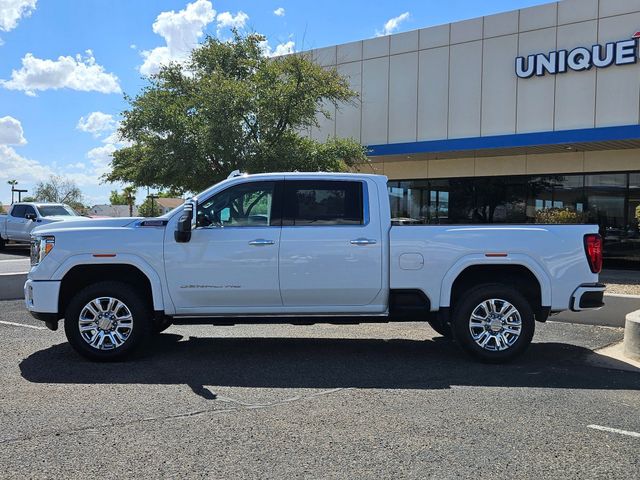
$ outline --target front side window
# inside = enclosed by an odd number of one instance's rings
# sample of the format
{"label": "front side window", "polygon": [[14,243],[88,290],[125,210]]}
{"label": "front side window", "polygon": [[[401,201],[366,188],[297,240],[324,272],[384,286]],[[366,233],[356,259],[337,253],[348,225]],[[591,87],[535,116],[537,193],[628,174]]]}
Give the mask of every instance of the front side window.
{"label": "front side window", "polygon": [[245,227],[268,226],[272,225],[272,214],[275,182],[254,182],[233,186],[198,204],[197,213],[197,227],[218,227],[222,226]]}
{"label": "front side window", "polygon": [[24,205],[16,205],[11,211],[11,216],[15,218],[24,218],[25,216],[26,210],[26,206]]}
{"label": "front side window", "polygon": [[285,210],[283,221],[286,225],[303,226],[351,225],[360,225],[364,224],[363,199],[363,187],[361,182],[335,181],[306,181],[286,181],[284,206]]}

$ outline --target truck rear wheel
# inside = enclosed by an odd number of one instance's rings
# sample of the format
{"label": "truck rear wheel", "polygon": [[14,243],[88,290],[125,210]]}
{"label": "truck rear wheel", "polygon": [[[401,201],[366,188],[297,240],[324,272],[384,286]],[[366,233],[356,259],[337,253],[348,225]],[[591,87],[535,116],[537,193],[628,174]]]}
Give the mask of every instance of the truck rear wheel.
{"label": "truck rear wheel", "polygon": [[511,287],[501,284],[483,284],[465,293],[464,298],[454,307],[452,329],[456,341],[465,351],[482,360],[497,363],[509,361],[524,352],[531,342],[535,331],[535,322],[533,310],[524,296]]}
{"label": "truck rear wheel", "polygon": [[65,333],[70,344],[79,354],[93,361],[115,361],[123,359],[141,345],[152,333],[152,313],[149,304],[131,285],[122,282],[106,281],[91,285],[82,290],[71,299],[65,313]]}

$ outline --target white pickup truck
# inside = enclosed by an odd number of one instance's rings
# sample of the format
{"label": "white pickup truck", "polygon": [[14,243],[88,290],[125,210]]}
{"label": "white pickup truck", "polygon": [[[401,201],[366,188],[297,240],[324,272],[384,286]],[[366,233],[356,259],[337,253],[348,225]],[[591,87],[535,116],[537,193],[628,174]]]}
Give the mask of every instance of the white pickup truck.
{"label": "white pickup truck", "polygon": [[47,203],[19,202],[11,205],[8,214],[4,214],[0,215],[0,249],[2,249],[7,242],[22,243],[29,244],[31,239],[31,232],[34,228],[56,222],[71,220],[80,220],[85,218],[79,216],[72,208],[65,204]]}
{"label": "white pickup truck", "polygon": [[506,225],[392,226],[386,176],[319,173],[283,173],[232,177],[210,188],[164,216],[151,219],[110,219],[42,226],[33,231],[31,269],[24,290],[27,309],[54,331],[63,317],[68,342],[81,354],[98,362],[123,358],[156,333],[175,323],[235,324],[240,323],[291,323],[296,324],[425,321],[444,336],[451,336],[466,351],[486,361],[505,361],[523,352],[532,340],[536,321],[545,321],[552,312],[601,308],[605,286],[597,282],[602,260],[602,241],[594,225]]}

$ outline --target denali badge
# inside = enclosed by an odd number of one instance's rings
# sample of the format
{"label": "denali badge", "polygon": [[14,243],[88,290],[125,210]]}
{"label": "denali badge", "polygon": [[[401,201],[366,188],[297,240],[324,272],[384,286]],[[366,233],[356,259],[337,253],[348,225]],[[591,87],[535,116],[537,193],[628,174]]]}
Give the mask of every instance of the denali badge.
{"label": "denali badge", "polygon": [[588,70],[593,67],[604,68],[614,65],[636,64],[638,60],[638,40],[640,32],[636,32],[631,39],[608,43],[603,46],[598,44],[589,48],[579,47],[569,51],[565,50],[553,51],[546,55],[541,53],[530,55],[526,57],[517,57],[515,63],[516,74],[520,78],[529,78],[533,76],[543,76],[548,73],[553,75],[561,73],[565,73],[569,70],[580,71]]}

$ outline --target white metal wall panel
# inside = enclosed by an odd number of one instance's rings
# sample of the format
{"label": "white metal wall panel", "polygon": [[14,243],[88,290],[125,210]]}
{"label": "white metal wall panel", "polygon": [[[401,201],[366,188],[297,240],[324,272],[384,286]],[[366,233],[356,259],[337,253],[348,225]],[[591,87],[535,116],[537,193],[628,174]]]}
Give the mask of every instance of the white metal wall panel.
{"label": "white metal wall panel", "polygon": [[385,56],[389,56],[389,36],[384,36],[382,37],[372,38],[363,41],[363,59],[368,59]]}
{"label": "white metal wall panel", "polygon": [[493,37],[518,33],[519,11],[514,11],[508,12],[487,16],[484,19],[484,38],[489,38]]}
{"label": "white metal wall panel", "polygon": [[517,56],[518,46],[518,35],[512,35],[486,39],[483,46],[482,110],[482,117],[481,132],[483,136],[515,133],[516,127],[516,106],[517,78],[513,73],[514,66],[513,59]]}
{"label": "white metal wall panel", "polygon": [[601,18],[605,17],[636,12],[640,12],[640,0],[600,0],[600,10],[599,14]]}
{"label": "white metal wall panel", "polygon": [[558,24],[560,25],[597,19],[598,17],[598,0],[563,0],[558,3]]}
{"label": "white metal wall panel", "polygon": [[[596,69],[578,72],[570,71],[564,74],[557,75],[556,80],[555,107],[555,130],[562,130],[584,128],[593,128],[595,123],[595,109]],[[558,49],[565,49],[569,51],[580,46],[590,46],[597,43],[597,20],[571,24],[558,27]]]}
{"label": "white metal wall panel", "polygon": [[366,145],[370,145],[387,143],[388,139],[388,90],[389,56],[379,58],[363,61],[362,87],[362,134],[361,141]]}
{"label": "white metal wall panel", "polygon": [[449,45],[450,33],[450,27],[449,23],[444,25],[437,26],[419,30],[419,49],[424,49],[440,47]]}
{"label": "white metal wall panel", "polygon": [[362,55],[363,41],[358,41],[345,44],[337,45],[337,62],[338,64],[358,61],[362,60]]}
{"label": "white metal wall panel", "polygon": [[389,104],[389,143],[416,141],[417,104],[418,66],[418,52],[390,56]]}
{"label": "white metal wall panel", "polygon": [[480,135],[481,99],[481,88],[482,40],[468,43],[452,45],[450,52],[449,105],[448,134],[449,138],[471,137]]}
{"label": "white metal wall panel", "polygon": [[520,10],[519,32],[523,32],[551,27],[556,25],[557,19],[557,3],[549,3],[541,5],[523,9]]}
{"label": "white metal wall panel", "polygon": [[353,138],[360,142],[361,134],[361,105],[360,100],[362,75],[361,74],[362,62],[357,61],[338,65],[337,69],[339,74],[348,78],[350,87],[358,93],[359,97],[355,100],[354,104],[344,104],[340,105],[336,113],[336,135],[345,138]]}
{"label": "white metal wall panel", "polygon": [[450,40],[452,44],[468,42],[481,39],[483,34],[483,17],[472,19],[452,23],[451,26]]}
{"label": "white metal wall panel", "polygon": [[[604,126],[637,124],[639,120],[640,96],[640,64],[635,65],[615,66],[598,70],[597,74],[596,111],[596,126]],[[599,26],[599,42],[603,43],[621,40],[628,38],[640,29],[640,13],[632,14],[600,19]]]}
{"label": "white metal wall panel", "polygon": [[418,103],[418,140],[447,139],[448,119],[448,96],[449,74],[449,46],[419,51]]}
{"label": "white metal wall panel", "polygon": [[418,50],[419,34],[418,30],[412,30],[414,31],[405,32],[393,35],[390,36],[390,54],[392,55],[401,53],[412,52]]}
{"label": "white metal wall panel", "polygon": [[[553,130],[554,116],[554,106],[555,76],[547,76],[541,77],[534,77],[526,79],[518,79],[517,114],[517,132],[521,133],[537,131],[546,131]],[[556,45],[556,27],[522,33],[519,37],[519,53],[524,56],[535,53],[555,51]]]}

